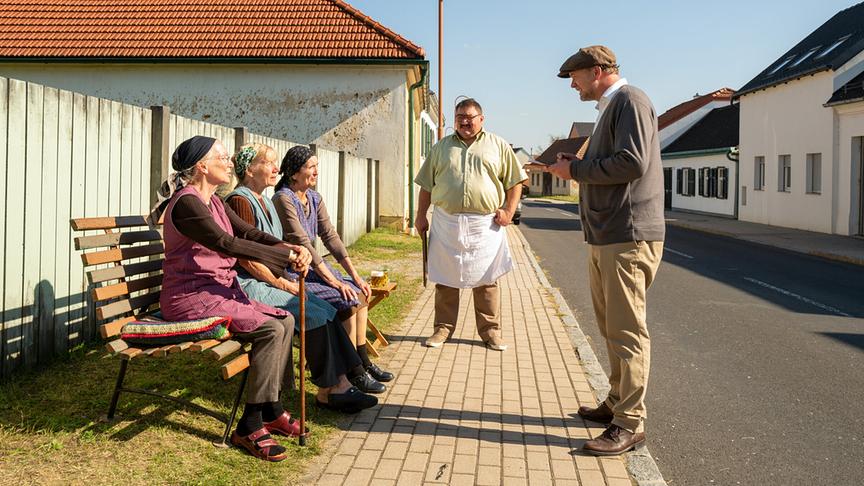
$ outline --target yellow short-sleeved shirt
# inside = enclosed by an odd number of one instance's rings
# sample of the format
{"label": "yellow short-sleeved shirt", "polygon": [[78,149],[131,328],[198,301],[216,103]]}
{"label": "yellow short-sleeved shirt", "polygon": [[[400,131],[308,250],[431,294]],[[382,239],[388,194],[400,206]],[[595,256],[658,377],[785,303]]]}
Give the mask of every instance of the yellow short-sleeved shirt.
{"label": "yellow short-sleeved shirt", "polygon": [[451,214],[464,213],[491,214],[505,203],[505,191],[527,179],[527,175],[509,144],[501,138],[489,132],[481,131],[475,141],[469,147],[456,133],[443,138],[433,146],[427,158],[413,181],[431,194],[431,202]]}

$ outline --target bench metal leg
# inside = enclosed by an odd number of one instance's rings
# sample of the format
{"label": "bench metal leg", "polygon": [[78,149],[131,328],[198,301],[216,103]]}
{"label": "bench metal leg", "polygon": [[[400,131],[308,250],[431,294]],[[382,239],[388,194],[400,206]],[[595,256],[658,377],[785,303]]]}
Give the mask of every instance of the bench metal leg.
{"label": "bench metal leg", "polygon": [[249,368],[247,368],[243,373],[236,397],[232,409],[231,413],[228,419],[222,440],[222,445],[227,445],[228,438],[235,419],[240,402],[242,399],[248,376]]}
{"label": "bench metal leg", "polygon": [[127,370],[128,362],[127,360],[121,360],[120,367],[115,387],[107,415],[107,419],[110,420],[114,418],[115,413],[120,394],[122,390],[122,386],[125,376]]}

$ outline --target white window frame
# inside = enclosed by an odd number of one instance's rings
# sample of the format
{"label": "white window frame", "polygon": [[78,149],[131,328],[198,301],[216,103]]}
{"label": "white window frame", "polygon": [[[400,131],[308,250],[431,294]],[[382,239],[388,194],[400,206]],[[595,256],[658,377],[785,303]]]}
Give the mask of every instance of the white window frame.
{"label": "white window frame", "polygon": [[821,153],[808,153],[806,156],[806,193],[817,195],[821,194],[821,186],[822,176],[821,172],[822,168],[822,160]]}
{"label": "white window frame", "polygon": [[754,159],[754,180],[753,189],[757,191],[763,191],[765,184],[765,156],[755,156]]}
{"label": "white window frame", "polygon": [[791,159],[791,154],[782,154],[778,156],[778,192],[784,192],[791,193],[791,168],[792,164]]}

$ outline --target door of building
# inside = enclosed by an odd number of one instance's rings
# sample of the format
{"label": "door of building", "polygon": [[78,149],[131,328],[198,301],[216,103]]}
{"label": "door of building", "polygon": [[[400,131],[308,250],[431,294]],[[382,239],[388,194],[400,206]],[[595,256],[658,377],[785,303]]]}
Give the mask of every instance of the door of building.
{"label": "door of building", "polygon": [[852,168],[857,171],[857,182],[855,186],[857,189],[857,231],[855,235],[864,236],[864,136],[853,139],[853,165],[857,158],[857,167]]}
{"label": "door of building", "polygon": [[672,209],[672,168],[664,168],[664,208],[667,209]]}

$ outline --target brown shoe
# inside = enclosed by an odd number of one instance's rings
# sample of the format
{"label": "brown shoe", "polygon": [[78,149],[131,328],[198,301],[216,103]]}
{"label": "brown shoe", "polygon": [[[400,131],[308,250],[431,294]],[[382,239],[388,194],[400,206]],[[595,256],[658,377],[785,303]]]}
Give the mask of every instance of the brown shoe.
{"label": "brown shoe", "polygon": [[632,433],[613,424],[608,427],[598,438],[587,441],[583,446],[583,452],[591,455],[600,456],[610,456],[619,455],[625,452],[641,447],[644,443],[646,438],[644,433]]}
{"label": "brown shoe", "polygon": [[437,348],[441,346],[445,342],[449,339],[450,333],[447,328],[442,327],[435,330],[434,334],[430,337],[425,340],[424,345],[427,347]]}
{"label": "brown shoe", "polygon": [[603,424],[610,424],[615,416],[604,400],[598,407],[594,408],[583,406],[578,409],[577,414],[584,419]]}

